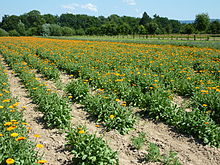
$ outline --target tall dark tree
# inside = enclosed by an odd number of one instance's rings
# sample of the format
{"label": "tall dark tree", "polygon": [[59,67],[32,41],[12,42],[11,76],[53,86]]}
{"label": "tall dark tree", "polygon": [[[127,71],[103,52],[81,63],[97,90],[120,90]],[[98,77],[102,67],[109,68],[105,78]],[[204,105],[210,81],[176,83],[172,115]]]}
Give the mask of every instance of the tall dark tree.
{"label": "tall dark tree", "polygon": [[1,28],[2,28],[7,31],[14,30],[16,29],[18,24],[20,21],[20,20],[19,16],[14,15],[8,16],[10,15],[4,15],[2,19]]}
{"label": "tall dark tree", "polygon": [[211,21],[208,32],[212,34],[220,34],[220,22],[218,21],[213,21],[212,23]]}
{"label": "tall dark tree", "polygon": [[146,12],[144,12],[142,17],[139,23],[139,25],[142,25],[146,27],[148,23],[150,23],[152,19],[150,17]]}
{"label": "tall dark tree", "polygon": [[206,32],[207,28],[208,29],[210,21],[208,14],[202,13],[204,14],[200,14],[196,15],[195,21],[194,23],[196,30],[198,30],[200,32]]}

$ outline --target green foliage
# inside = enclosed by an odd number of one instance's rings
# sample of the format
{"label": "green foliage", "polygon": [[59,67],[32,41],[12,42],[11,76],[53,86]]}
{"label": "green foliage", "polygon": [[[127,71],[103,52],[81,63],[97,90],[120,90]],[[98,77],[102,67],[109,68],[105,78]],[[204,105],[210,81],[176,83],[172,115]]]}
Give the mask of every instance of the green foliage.
{"label": "green foliage", "polygon": [[[27,127],[24,125],[25,121],[23,118],[22,112],[16,107],[18,104],[12,97],[10,91],[10,86],[8,80],[7,74],[5,71],[6,67],[2,66],[1,60],[0,65],[0,117],[1,115],[0,121],[1,125],[0,126],[0,160],[0,164],[6,164],[6,160],[11,157],[15,162],[15,164],[25,165],[30,164],[34,164],[36,163],[38,159],[37,154],[34,150],[35,147],[33,143],[28,140],[28,134]],[[19,137],[23,137],[26,139],[20,140],[15,140]],[[12,133],[16,133],[18,134],[14,136],[14,138]]]}
{"label": "green foliage", "polygon": [[163,157],[162,161],[164,165],[181,165],[181,164],[176,156],[177,156],[177,153],[172,151],[170,151],[168,155],[169,156],[163,156]]}
{"label": "green foliage", "polygon": [[195,22],[194,22],[196,30],[198,30],[200,32],[205,32],[208,28],[210,21],[208,14],[203,13],[201,14],[196,15]]}
{"label": "green foliage", "polygon": [[88,133],[85,127],[79,126],[79,127],[71,129],[67,132],[66,141],[67,139],[67,145],[71,148],[71,152],[74,156],[72,159],[73,163],[79,165],[117,165],[119,164],[117,156],[117,153],[113,151],[108,147],[103,139],[99,138],[98,138],[94,135],[88,134]]}
{"label": "green foliage", "polygon": [[11,30],[7,33],[9,33],[9,36],[20,36],[20,34],[15,30]]}
{"label": "green foliage", "polygon": [[131,140],[133,147],[134,147],[138,150],[142,148],[146,141],[146,134],[143,132],[141,132],[137,135],[139,136],[133,136],[131,139]]}
{"label": "green foliage", "polygon": [[147,152],[148,152],[145,156],[146,161],[149,162],[160,162],[161,160],[161,156],[159,147],[154,143],[149,143],[148,149]]}
{"label": "green foliage", "polygon": [[0,28],[0,36],[8,36],[9,35],[8,32],[7,33],[4,29]]}

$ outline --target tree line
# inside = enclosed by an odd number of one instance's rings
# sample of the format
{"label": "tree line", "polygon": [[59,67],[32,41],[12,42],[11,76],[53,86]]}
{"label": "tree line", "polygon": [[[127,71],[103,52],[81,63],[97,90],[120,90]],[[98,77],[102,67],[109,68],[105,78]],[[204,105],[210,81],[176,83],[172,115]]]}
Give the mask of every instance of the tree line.
{"label": "tree line", "polygon": [[138,18],[127,16],[120,16],[113,14],[107,17],[101,16],[98,17],[81,14],[72,14],[68,13],[59,15],[45,14],[42,15],[38,10],[33,10],[29,12],[18,16],[16,15],[4,15],[0,24],[0,36],[31,36],[35,35],[50,36],[60,36],[83,35],[133,35],[137,34],[141,35],[152,34],[196,34],[198,33],[203,34],[207,33],[212,34],[220,34],[220,22],[216,20],[217,21],[210,21],[209,15],[204,13],[196,15],[194,23],[186,24],[181,23],[177,20],[172,20],[165,17],[161,17],[155,14],[152,19],[145,11],[143,14],[142,18]]}

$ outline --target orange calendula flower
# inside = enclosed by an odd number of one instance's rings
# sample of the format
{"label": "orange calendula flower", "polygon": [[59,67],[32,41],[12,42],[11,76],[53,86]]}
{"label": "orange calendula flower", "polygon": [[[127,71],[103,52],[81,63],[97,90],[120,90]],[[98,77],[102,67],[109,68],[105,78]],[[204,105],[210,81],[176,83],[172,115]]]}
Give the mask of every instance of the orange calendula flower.
{"label": "orange calendula flower", "polygon": [[0,96],[3,96],[2,92],[1,94],[0,92]]}
{"label": "orange calendula flower", "polygon": [[9,136],[16,137],[20,134],[16,133],[13,133]]}
{"label": "orange calendula flower", "polygon": [[10,99],[6,99],[1,102],[10,102]]}
{"label": "orange calendula flower", "polygon": [[42,164],[47,163],[47,161],[45,160],[39,160],[35,163]]}
{"label": "orange calendula flower", "polygon": [[15,126],[11,126],[7,128],[7,131],[10,131],[16,129],[14,128],[18,128]]}
{"label": "orange calendula flower", "polygon": [[27,138],[25,137],[19,137],[15,140],[18,141],[25,140]]}
{"label": "orange calendula flower", "polygon": [[0,106],[0,109],[3,109],[4,107],[5,106]]}
{"label": "orange calendula flower", "polygon": [[0,134],[0,137],[4,136],[2,135],[4,134]]}
{"label": "orange calendula flower", "polygon": [[84,130],[80,130],[78,133],[80,134],[84,134],[86,132]]}
{"label": "orange calendula flower", "polygon": [[37,144],[36,147],[39,148],[43,148],[45,146],[41,144]]}
{"label": "orange calendula flower", "polygon": [[14,164],[15,161],[13,160],[15,159],[9,158],[6,160],[7,165],[8,164]]}
{"label": "orange calendula flower", "polygon": [[204,124],[209,124],[209,122],[204,122]]}

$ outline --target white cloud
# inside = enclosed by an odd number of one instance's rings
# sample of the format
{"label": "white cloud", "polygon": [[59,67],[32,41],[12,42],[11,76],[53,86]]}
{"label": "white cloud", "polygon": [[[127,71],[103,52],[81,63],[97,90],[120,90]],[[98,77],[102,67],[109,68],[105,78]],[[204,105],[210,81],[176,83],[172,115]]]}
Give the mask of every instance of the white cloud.
{"label": "white cloud", "polygon": [[72,11],[78,9],[84,9],[89,10],[94,12],[98,12],[98,10],[96,6],[97,5],[94,5],[90,3],[86,4],[82,4],[72,3],[73,4],[63,5],[61,6],[62,8],[67,9]]}
{"label": "white cloud", "polygon": [[75,10],[77,6],[78,8],[79,6],[79,4],[74,3],[72,4],[66,5],[62,5],[62,8],[71,10]]}
{"label": "white cloud", "polygon": [[128,4],[129,5],[136,5],[136,1],[134,0],[123,0],[123,2]]}
{"label": "white cloud", "polygon": [[98,11],[96,6],[90,3],[83,5],[81,5],[82,8],[92,11],[97,12]]}

